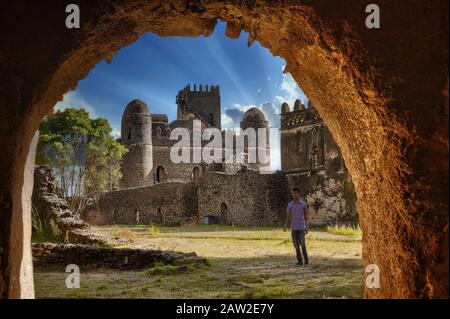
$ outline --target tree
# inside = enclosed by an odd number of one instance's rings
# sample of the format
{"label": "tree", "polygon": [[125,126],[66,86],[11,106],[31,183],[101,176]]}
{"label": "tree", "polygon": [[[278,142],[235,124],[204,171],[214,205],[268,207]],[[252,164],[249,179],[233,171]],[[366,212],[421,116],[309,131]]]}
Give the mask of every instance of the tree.
{"label": "tree", "polygon": [[58,111],[48,116],[40,124],[40,136],[36,160],[37,165],[47,165],[52,166],[60,193],[68,202],[73,211],[80,214],[91,203],[97,199],[102,192],[113,189],[121,177],[120,168],[120,162],[127,149],[111,136],[112,129],[107,120],[103,118],[91,119],[88,112],[83,109],[68,108],[63,111]]}

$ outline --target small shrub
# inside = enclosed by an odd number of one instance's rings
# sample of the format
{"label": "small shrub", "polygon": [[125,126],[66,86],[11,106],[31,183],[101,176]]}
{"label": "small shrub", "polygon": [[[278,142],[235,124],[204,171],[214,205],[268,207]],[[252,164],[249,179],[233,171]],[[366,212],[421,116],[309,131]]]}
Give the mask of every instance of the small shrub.
{"label": "small shrub", "polygon": [[336,225],[331,225],[333,226],[327,226],[327,232],[333,234],[348,236],[360,237],[362,236],[362,232],[359,226]]}
{"label": "small shrub", "polygon": [[154,236],[158,235],[160,234],[160,230],[159,227],[153,224],[151,224],[147,231],[149,235]]}

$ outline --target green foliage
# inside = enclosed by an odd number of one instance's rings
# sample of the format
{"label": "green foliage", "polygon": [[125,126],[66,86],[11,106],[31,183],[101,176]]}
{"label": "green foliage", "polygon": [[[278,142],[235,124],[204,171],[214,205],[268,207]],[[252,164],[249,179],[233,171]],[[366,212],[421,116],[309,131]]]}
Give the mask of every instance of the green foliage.
{"label": "green foliage", "polygon": [[151,235],[158,235],[160,234],[160,230],[159,227],[153,224],[152,223],[148,229],[148,234]]}
{"label": "green foliage", "polygon": [[167,264],[167,265],[163,263],[158,261],[151,267],[146,270],[146,273],[152,275],[173,275],[194,271],[195,269],[194,265],[188,264],[175,265]]}
{"label": "green foliage", "polygon": [[112,189],[121,177],[120,170],[120,162],[127,149],[111,136],[112,129],[107,120],[103,118],[91,119],[88,112],[83,109],[68,108],[63,111],[58,111],[48,116],[40,124],[40,137],[37,151],[36,164],[41,165],[48,165],[52,167],[61,193],[68,201],[73,211],[81,213],[91,201],[103,191]]}
{"label": "green foliage", "polygon": [[332,234],[349,236],[360,237],[362,236],[362,232],[359,226],[354,226],[338,225],[334,225],[332,226],[327,226],[327,232]]}
{"label": "green foliage", "polygon": [[32,240],[31,238],[32,243],[51,242],[58,242],[56,236],[49,231],[48,231],[44,225],[44,222],[40,219],[39,214],[38,215],[36,209],[33,204],[32,209]]}

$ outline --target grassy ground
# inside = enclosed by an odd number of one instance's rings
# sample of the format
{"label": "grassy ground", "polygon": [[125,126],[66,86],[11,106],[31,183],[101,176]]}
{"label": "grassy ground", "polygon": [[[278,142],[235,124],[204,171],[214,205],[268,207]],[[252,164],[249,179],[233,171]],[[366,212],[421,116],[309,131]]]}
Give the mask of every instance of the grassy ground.
{"label": "grassy ground", "polygon": [[41,298],[63,297],[69,298],[243,298],[362,298],[363,272],[361,261],[361,243],[357,232],[349,232],[344,235],[336,234],[325,228],[312,229],[307,236],[307,245],[310,257],[310,265],[297,268],[289,233],[273,228],[248,228],[228,226],[212,226],[196,225],[184,227],[162,227],[151,225],[96,227],[96,231],[113,235],[115,247],[134,247],[160,249],[187,252],[195,252],[209,261],[209,266],[197,268],[189,266],[166,266],[158,264],[151,268],[138,271],[97,270],[81,272],[81,289],[65,289],[65,279],[67,275],[63,269],[51,268],[35,268],[35,281],[36,297]]}

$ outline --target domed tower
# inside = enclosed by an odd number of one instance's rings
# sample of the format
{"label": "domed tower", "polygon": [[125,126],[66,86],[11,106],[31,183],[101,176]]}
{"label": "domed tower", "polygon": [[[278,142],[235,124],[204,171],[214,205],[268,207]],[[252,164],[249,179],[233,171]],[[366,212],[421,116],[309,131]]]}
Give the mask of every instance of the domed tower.
{"label": "domed tower", "polygon": [[[253,147],[256,152],[257,158],[257,163],[249,163],[249,168],[257,170],[270,170],[270,142],[269,125],[265,118],[264,114],[259,108],[253,107],[244,114],[243,119],[240,124],[241,129],[244,131],[249,128],[253,128],[256,133],[256,145],[250,145],[249,148],[246,144],[246,152],[251,152]],[[258,131],[260,128],[265,130],[265,134],[262,136],[263,140],[261,140]]]}
{"label": "domed tower", "polygon": [[121,188],[128,188],[152,185],[153,179],[149,177],[153,167],[152,144],[152,122],[150,113],[148,107],[143,101],[135,99],[128,104],[123,112],[121,124],[121,143],[128,148],[128,152],[124,156],[122,162],[122,178],[120,184]]}

